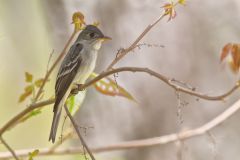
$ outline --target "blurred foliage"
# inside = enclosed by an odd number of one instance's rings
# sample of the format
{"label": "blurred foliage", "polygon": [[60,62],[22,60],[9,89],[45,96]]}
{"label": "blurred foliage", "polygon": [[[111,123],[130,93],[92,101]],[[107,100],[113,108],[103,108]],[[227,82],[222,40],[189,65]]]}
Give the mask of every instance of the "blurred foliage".
{"label": "blurred foliage", "polygon": [[69,109],[69,112],[73,115],[78,111],[82,104],[84,99],[85,99],[86,94],[86,90],[84,90],[79,92],[75,95],[73,95],[67,99],[66,103]]}
{"label": "blurred foliage", "polygon": [[[43,78],[40,78],[34,81],[33,82],[33,78],[34,78],[32,74],[28,72],[25,72],[25,81],[27,85],[25,86],[24,91],[20,96],[18,102],[20,103],[26,100],[26,98],[27,98],[32,95],[32,99],[31,99],[32,101],[35,97],[35,93],[37,88],[41,88],[39,87],[41,86],[43,82]],[[40,98],[41,100],[43,97],[43,93],[42,91]]]}
{"label": "blurred foliage", "polygon": [[28,160],[33,160],[33,158],[37,156],[39,154],[39,150],[37,149],[35,150],[34,151],[29,153],[28,156],[29,154]]}
{"label": "blurred foliage", "polygon": [[84,16],[81,12],[77,11],[79,12],[75,12],[72,16],[72,22],[74,25],[75,32],[79,31],[84,29],[84,25],[86,24],[84,18]]}
{"label": "blurred foliage", "polygon": [[162,9],[163,7],[165,12],[164,13],[165,16],[169,15],[167,16],[169,16],[168,21],[169,21],[175,18],[177,14],[175,8],[178,4],[183,5],[187,4],[186,3],[186,0],[178,0],[178,1],[174,3],[173,1],[169,3],[164,4],[162,7]]}

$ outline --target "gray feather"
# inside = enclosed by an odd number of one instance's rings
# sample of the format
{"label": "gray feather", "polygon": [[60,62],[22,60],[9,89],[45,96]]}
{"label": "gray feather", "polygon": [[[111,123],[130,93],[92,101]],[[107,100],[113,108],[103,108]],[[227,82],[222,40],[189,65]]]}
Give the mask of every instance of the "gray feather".
{"label": "gray feather", "polygon": [[77,43],[78,44],[73,45],[64,59],[59,71],[55,87],[55,97],[56,97],[54,106],[53,110],[54,114],[52,122],[52,124],[49,139],[49,141],[55,142],[56,134],[60,118],[61,114],[62,107],[64,104],[68,96],[67,91],[69,90],[72,83],[74,79],[77,74],[79,68],[81,64],[82,59],[81,58],[80,53],[83,47],[81,44]]}

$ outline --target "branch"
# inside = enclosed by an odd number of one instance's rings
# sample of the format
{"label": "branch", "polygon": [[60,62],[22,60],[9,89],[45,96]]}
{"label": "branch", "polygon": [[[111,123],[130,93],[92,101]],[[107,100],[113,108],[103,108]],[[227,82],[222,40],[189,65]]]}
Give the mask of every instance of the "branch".
{"label": "branch", "polygon": [[137,47],[138,47],[138,44],[147,33],[162,19],[166,16],[165,12],[159,16],[152,24],[148,25],[145,29],[137,38],[128,48],[124,49],[120,49],[116,56],[116,57],[107,68],[107,70],[108,70],[112,69],[113,66],[126,55],[131,51]]}
{"label": "branch", "polygon": [[57,149],[63,142],[67,140],[73,136],[73,130],[71,129],[69,129],[67,130],[65,135],[61,135],[61,136],[60,140],[59,140],[52,145],[50,149],[50,151],[53,151]]}
{"label": "branch", "polygon": [[221,95],[217,96],[211,96],[198,92],[196,92],[194,88],[190,89],[187,87],[183,87],[175,83],[177,80],[169,78],[163,75],[152,70],[147,68],[133,67],[123,67],[115,69],[105,72],[101,73],[100,75],[88,82],[83,85],[80,86],[79,91],[83,90],[91,85],[95,83],[99,80],[103,78],[116,73],[125,72],[141,72],[146,73],[159,79],[171,87],[175,90],[191,95],[199,98],[207,100],[216,101],[222,100],[226,97],[230,95],[236,90],[240,87],[240,84],[238,83],[237,83],[227,92]]}
{"label": "branch", "polygon": [[87,151],[92,160],[96,160],[95,159],[91,151],[87,145],[80,132],[78,128],[78,126],[74,120],[72,116],[67,107],[67,105],[64,105],[65,110],[67,114],[67,115],[71,121],[71,123],[72,123],[75,130],[84,148],[86,148]]}
{"label": "branch", "polygon": [[[114,151],[118,150],[131,149],[135,148],[134,149],[143,147],[147,147],[166,144],[175,142],[180,140],[184,140],[198,136],[200,136],[206,133],[207,133],[214,128],[215,128],[225,121],[233,115],[239,110],[240,110],[240,100],[236,102],[222,113],[209,122],[197,128],[189,130],[163,136],[144,139],[139,140],[135,140],[123,142],[116,144],[109,145],[101,147],[94,148],[90,149],[95,153]],[[78,147],[74,148],[71,148],[54,150],[52,153],[49,148],[45,148],[38,150],[40,151],[38,155],[40,156],[61,155],[76,154],[83,153],[83,152],[82,148]],[[32,149],[29,149],[25,150],[17,150],[16,153],[19,157],[26,157],[31,150],[32,152]],[[0,159],[3,158],[10,158],[13,156],[8,152],[0,152]]]}
{"label": "branch", "polygon": [[[240,87],[240,83],[237,83],[227,92],[223,94],[215,96],[211,96],[198,92],[194,89],[189,89],[187,86],[186,88],[176,84],[176,80],[174,80],[156,72],[147,68],[131,67],[122,67],[120,68],[119,68],[108,71],[102,73],[98,76],[85,84],[80,86],[79,90],[83,90],[95,83],[99,80],[115,73],[124,72],[141,72],[146,73],[155,77],[159,79],[171,87],[175,90],[203,99],[213,101],[219,101],[229,96]],[[4,125],[0,130],[0,136],[7,130],[16,123],[23,117],[28,113],[37,108],[38,108],[54,103],[55,99],[52,99],[48,100],[37,103],[31,105],[15,116]]]}
{"label": "branch", "polygon": [[13,157],[17,160],[19,160],[19,159],[15,152],[8,144],[0,135],[0,139],[1,141],[7,149],[8,149],[12,156]]}
{"label": "branch", "polygon": [[53,103],[56,101],[53,99],[49,99],[51,100],[47,100],[40,102],[32,104],[16,115],[12,118],[4,125],[3,126],[0,130],[0,136],[6,131],[16,124],[20,119],[30,112],[37,108],[43,107]]}
{"label": "branch", "polygon": [[36,102],[40,96],[46,83],[47,82],[50,75],[54,69],[64,56],[67,52],[66,51],[73,39],[77,32],[75,30],[71,35],[69,39],[64,47],[64,48],[56,60],[51,67],[47,72],[44,78],[43,82],[38,91],[34,100],[34,102]]}

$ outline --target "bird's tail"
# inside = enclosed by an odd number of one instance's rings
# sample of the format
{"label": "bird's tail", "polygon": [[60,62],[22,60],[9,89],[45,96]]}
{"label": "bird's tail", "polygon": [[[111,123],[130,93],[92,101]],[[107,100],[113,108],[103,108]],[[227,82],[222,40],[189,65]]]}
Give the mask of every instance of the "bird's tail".
{"label": "bird's tail", "polygon": [[58,104],[55,103],[54,108],[54,114],[52,122],[51,130],[50,132],[49,141],[52,141],[53,144],[55,141],[57,130],[59,123],[60,118],[62,109],[62,102],[61,102]]}

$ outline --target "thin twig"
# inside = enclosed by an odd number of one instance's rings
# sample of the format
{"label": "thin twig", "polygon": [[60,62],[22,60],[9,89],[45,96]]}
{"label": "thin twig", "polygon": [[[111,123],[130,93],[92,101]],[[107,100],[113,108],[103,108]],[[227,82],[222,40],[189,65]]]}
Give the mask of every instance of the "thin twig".
{"label": "thin twig", "polygon": [[12,156],[13,157],[17,160],[19,160],[19,159],[15,152],[8,144],[0,135],[0,139],[1,141],[7,149],[8,149]]}
{"label": "thin twig", "polygon": [[33,104],[29,106],[19,113],[12,118],[5,124],[3,126],[0,130],[0,136],[6,131],[16,124],[16,122],[17,124],[19,120],[27,114],[35,109],[46,106],[55,102],[55,100],[54,99],[50,99],[48,100],[47,100]]}
{"label": "thin twig", "polygon": [[53,49],[49,56],[48,62],[47,65],[46,74],[48,72],[50,63],[54,53],[54,49]]}
{"label": "thin twig", "polygon": [[[131,67],[122,67],[120,68],[119,68],[104,72],[100,74],[96,77],[80,87],[80,90],[83,90],[95,83],[99,80],[115,73],[122,72],[141,72],[146,73],[155,77],[159,79],[174,89],[187,94],[198,97],[199,98],[212,101],[218,101],[222,100],[230,95],[240,87],[239,83],[236,83],[230,90],[223,94],[215,96],[211,96],[198,92],[194,89],[194,90],[189,89],[174,83],[172,83],[172,79],[165,76],[147,68]],[[0,129],[0,135],[1,135],[12,126],[16,123],[29,112],[37,108],[38,108],[54,103],[55,99],[51,99],[49,100],[48,100],[33,104],[28,107],[15,116],[11,119],[1,128]]]}
{"label": "thin twig", "polygon": [[66,105],[64,105],[65,110],[68,116],[71,121],[76,132],[84,148],[86,148],[87,151],[92,160],[96,160],[95,159],[91,151],[85,142],[78,128],[78,126],[74,120]]}
{"label": "thin twig", "polygon": [[[169,134],[164,136],[148,138],[147,139],[135,140],[123,142],[116,144],[93,148],[91,149],[93,153],[107,152],[119,150],[133,149],[136,148],[147,147],[166,144],[171,143],[178,141],[184,140],[195,137],[203,135],[207,133],[211,130],[215,128],[228,119],[233,115],[239,110],[240,110],[240,100],[236,101],[233,105],[229,107],[223,112],[210,121],[197,128],[184,131],[183,131],[179,133]],[[76,148],[71,148],[59,149],[52,152],[49,151],[49,148],[45,148],[38,150],[40,151],[38,155],[39,156],[44,156],[61,155],[76,154],[83,153],[83,151],[81,147],[74,147]],[[32,149],[28,149],[26,150],[21,150],[15,151],[19,158],[20,157],[26,157],[31,150],[32,152]],[[3,158],[10,158],[13,156],[8,152],[0,152],[0,159]]]}
{"label": "thin twig", "polygon": [[58,148],[62,143],[73,136],[73,130],[72,129],[68,129],[64,135],[63,135],[61,139],[56,142],[50,147],[50,151],[52,152]]}
{"label": "thin twig", "polygon": [[165,12],[159,16],[153,23],[147,26],[144,30],[136,39],[130,46],[125,49],[118,50],[120,51],[118,52],[116,57],[107,68],[107,70],[113,69],[111,68],[121,59],[131,51],[137,47],[137,45],[148,32],[162,19],[166,16]]}
{"label": "thin twig", "polygon": [[226,97],[230,95],[236,90],[240,87],[240,83],[236,83],[234,87],[226,93],[223,94],[218,96],[211,96],[195,91],[195,89],[193,90],[180,86],[174,83],[172,83],[172,79],[165,76],[161,74],[147,68],[133,67],[122,67],[120,68],[119,68],[108,71],[102,73],[98,76],[92,80],[86,83],[80,87],[80,91],[86,88],[95,83],[99,80],[115,73],[124,72],[141,72],[146,73],[159,79],[171,87],[175,90],[203,99],[207,100],[216,101],[222,100]]}

